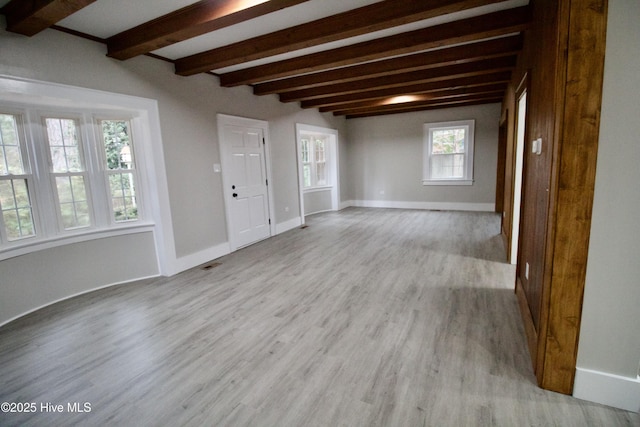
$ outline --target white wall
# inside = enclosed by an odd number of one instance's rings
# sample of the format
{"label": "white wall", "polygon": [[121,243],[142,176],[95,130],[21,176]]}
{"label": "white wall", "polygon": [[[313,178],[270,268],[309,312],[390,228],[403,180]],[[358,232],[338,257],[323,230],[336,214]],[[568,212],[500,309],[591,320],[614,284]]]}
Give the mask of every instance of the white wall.
{"label": "white wall", "polygon": [[[297,104],[281,104],[275,96],[255,97],[248,87],[228,89],[220,87],[215,77],[205,74],[186,78],[175,75],[171,64],[147,57],[139,57],[124,62],[107,58],[104,45],[52,30],[47,30],[30,38],[0,30],[0,74],[137,96],[157,100],[159,110],[176,254],[181,268],[185,269],[219,256],[228,248],[221,179],[221,174],[213,172],[213,163],[220,163],[216,122],[216,113],[222,113],[269,121],[270,132],[275,218],[276,224],[294,224],[300,220],[295,136],[295,122],[338,129],[341,134],[346,134],[346,120],[312,110],[301,110]],[[43,265],[58,266],[49,274],[60,275],[60,280],[41,282],[42,276],[21,275],[13,266],[23,261],[0,261],[0,324],[13,317],[15,312],[23,313],[45,304],[44,300],[32,297],[40,292],[40,287],[48,286],[58,290],[48,300],[52,301],[82,291],[77,283],[67,288],[60,272],[74,269],[79,265],[98,265],[104,262],[102,246],[86,245],[82,252],[70,247],[60,250],[73,252],[78,258],[67,264],[55,264],[59,249],[41,251],[34,260]],[[146,267],[148,253],[153,253],[153,241],[138,235],[139,240],[129,241],[136,249],[122,265],[123,274],[96,276],[83,271],[84,291],[106,285],[159,273]],[[12,281],[9,286],[4,274],[10,269]],[[135,268],[138,261],[144,268]]]}
{"label": "white wall", "polygon": [[304,205],[305,215],[310,215],[316,213],[328,211],[332,209],[332,198],[331,189],[317,191],[305,192],[303,196],[304,200]]}
{"label": "white wall", "polygon": [[640,412],[640,382],[637,377],[640,360],[640,256],[640,222],[637,217],[640,210],[640,103],[638,97],[640,81],[640,2],[630,1],[609,1],[603,99],[592,222],[589,252],[574,395],[583,398]]}
{"label": "white wall", "polygon": [[[348,150],[349,168],[347,175],[350,193],[356,205],[375,206],[456,209],[493,211],[495,203],[495,194],[500,103],[487,105],[463,107],[348,120],[349,144]],[[475,119],[475,153],[474,184],[470,186],[422,186],[423,124],[431,122],[441,122]]]}
{"label": "white wall", "polygon": [[53,249],[40,251],[0,261],[0,325],[19,316],[56,301],[94,289],[130,281],[134,279],[158,276],[157,262],[154,247],[154,238],[152,232],[146,232],[99,239],[66,245]]}

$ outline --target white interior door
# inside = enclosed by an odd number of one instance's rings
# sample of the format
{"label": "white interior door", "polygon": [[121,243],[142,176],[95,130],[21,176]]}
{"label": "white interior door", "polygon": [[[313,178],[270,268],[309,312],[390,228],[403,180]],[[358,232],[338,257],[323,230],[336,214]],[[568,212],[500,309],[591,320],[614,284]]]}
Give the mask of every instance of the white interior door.
{"label": "white interior door", "polygon": [[223,124],[221,147],[223,174],[223,180],[225,199],[227,203],[229,238],[233,250],[256,242],[271,236],[267,174],[265,158],[265,146],[263,129],[229,124]]}

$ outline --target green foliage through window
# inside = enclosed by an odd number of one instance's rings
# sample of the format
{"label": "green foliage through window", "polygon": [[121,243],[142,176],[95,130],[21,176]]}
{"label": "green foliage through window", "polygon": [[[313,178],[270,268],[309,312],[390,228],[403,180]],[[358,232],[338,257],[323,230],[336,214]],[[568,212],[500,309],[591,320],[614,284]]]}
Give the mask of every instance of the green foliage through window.
{"label": "green foliage through window", "polygon": [[129,122],[121,120],[105,120],[101,122],[106,156],[107,168],[111,170],[126,169],[133,169],[133,162],[130,137],[129,132]]}
{"label": "green foliage through window", "polygon": [[108,174],[113,213],[113,217],[116,222],[138,220],[138,208],[136,198],[134,178],[133,172],[123,173],[118,171],[134,169],[134,163],[129,121],[121,120],[103,120],[101,123]]}

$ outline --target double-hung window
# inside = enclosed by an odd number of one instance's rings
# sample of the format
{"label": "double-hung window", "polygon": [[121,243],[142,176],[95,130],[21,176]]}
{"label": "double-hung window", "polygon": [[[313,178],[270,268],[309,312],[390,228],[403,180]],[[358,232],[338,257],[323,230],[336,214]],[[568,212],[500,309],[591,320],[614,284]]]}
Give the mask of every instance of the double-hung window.
{"label": "double-hung window", "polygon": [[[0,251],[18,246],[115,228],[134,226],[143,217],[138,175],[132,117],[125,113],[112,120],[90,110],[42,112],[36,107],[24,106],[14,109],[0,107]],[[110,117],[115,113],[111,112],[106,117]]]}
{"label": "double-hung window", "polygon": [[303,135],[301,139],[301,155],[303,171],[303,189],[309,189],[319,187],[325,187],[330,185],[328,177],[327,166],[327,136]]}
{"label": "double-hung window", "polygon": [[136,187],[137,179],[131,133],[131,126],[129,120],[100,120],[100,127],[105,159],[104,163],[106,179],[108,183],[109,190],[110,208],[113,221],[118,222],[137,220],[139,215],[136,194]]}
{"label": "double-hung window", "polygon": [[424,124],[424,131],[423,185],[472,185],[473,181],[474,124],[474,120]]}
{"label": "double-hung window", "polygon": [[1,212],[0,221],[0,242],[11,242],[35,236],[36,232],[31,192],[28,190],[33,187],[33,177],[30,170],[25,148],[22,119],[20,115],[7,112],[0,112],[0,208]]}
{"label": "double-hung window", "polygon": [[92,220],[88,190],[88,177],[83,146],[80,133],[79,118],[44,117],[43,120],[46,131],[50,170],[59,219],[59,227],[64,230],[69,230],[88,227],[92,226]]}

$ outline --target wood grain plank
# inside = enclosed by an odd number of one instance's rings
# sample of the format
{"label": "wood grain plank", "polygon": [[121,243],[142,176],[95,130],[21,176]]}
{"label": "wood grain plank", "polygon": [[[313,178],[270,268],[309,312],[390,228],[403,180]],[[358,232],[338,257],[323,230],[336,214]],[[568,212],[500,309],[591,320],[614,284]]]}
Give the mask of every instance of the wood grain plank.
{"label": "wood grain plank", "polygon": [[571,393],[573,388],[588,251],[598,144],[606,36],[607,0],[588,1],[589,7],[585,7],[585,2],[572,2],[569,16],[568,39],[567,75],[560,145],[560,158],[557,163],[558,175],[553,247],[554,259],[551,281],[549,316],[546,337],[547,346],[544,368],[543,383],[546,388]]}
{"label": "wood grain plank", "polygon": [[101,290],[49,306],[0,328],[0,401],[18,402],[91,402],[91,413],[0,413],[1,426],[47,425],[263,425],[322,426],[443,425],[447,426],[580,425],[638,425],[640,415],[586,402],[537,388],[529,361],[524,334],[513,289],[514,267],[506,263],[498,234],[500,217],[493,213],[352,208],[308,217],[306,229],[295,229],[219,259],[220,265],[210,270],[195,268],[169,278],[158,278]]}

